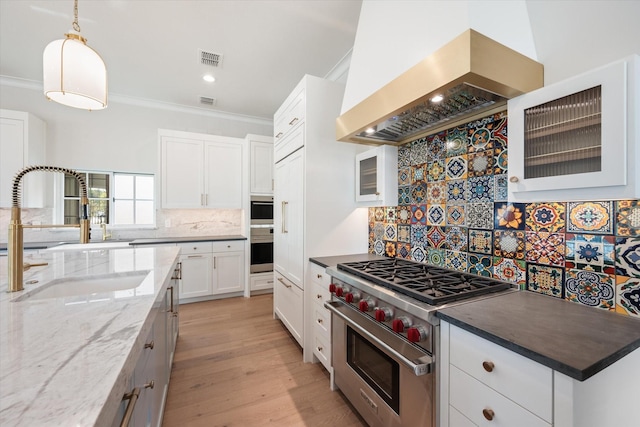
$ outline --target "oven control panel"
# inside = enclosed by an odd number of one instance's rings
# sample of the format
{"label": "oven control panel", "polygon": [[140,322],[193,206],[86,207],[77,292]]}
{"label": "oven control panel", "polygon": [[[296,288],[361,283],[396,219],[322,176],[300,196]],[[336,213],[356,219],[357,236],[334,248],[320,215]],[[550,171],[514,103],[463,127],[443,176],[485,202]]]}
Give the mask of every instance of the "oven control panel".
{"label": "oven control panel", "polygon": [[401,310],[371,295],[367,294],[366,290],[358,289],[350,286],[333,277],[332,282],[329,286],[329,290],[332,295],[332,299],[339,300],[365,315],[374,321],[384,325],[392,331],[401,336],[408,341],[426,350],[433,354],[433,326],[427,322]]}

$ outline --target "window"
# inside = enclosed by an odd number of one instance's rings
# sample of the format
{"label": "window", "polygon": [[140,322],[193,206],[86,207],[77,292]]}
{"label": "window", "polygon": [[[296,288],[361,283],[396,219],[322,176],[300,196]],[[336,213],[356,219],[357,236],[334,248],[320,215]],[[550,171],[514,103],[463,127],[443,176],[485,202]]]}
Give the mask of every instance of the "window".
{"label": "window", "polygon": [[[154,175],[144,174],[105,172],[81,172],[84,176],[87,186],[87,193],[89,201],[89,217],[91,225],[107,224],[127,226],[138,225],[154,225],[154,203]],[[63,201],[63,212],[64,224],[78,224],[80,208],[80,187],[74,176],[66,174],[64,178]]]}

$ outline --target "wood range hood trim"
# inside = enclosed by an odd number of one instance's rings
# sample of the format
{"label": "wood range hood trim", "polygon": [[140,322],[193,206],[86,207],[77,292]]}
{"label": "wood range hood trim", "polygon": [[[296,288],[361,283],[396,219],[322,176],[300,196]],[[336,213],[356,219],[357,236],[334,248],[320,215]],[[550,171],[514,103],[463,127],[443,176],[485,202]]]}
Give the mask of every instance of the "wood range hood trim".
{"label": "wood range hood trim", "polygon": [[[542,87],[544,83],[543,65],[473,30],[469,29],[343,114],[336,119],[336,136],[338,141],[371,144],[385,144],[400,145],[425,135],[435,133],[499,111],[506,111],[506,101],[512,98]],[[388,141],[358,136],[366,129],[426,102],[437,93],[445,92],[464,83],[505,98],[496,102],[487,108],[477,109],[431,126],[398,141]]]}

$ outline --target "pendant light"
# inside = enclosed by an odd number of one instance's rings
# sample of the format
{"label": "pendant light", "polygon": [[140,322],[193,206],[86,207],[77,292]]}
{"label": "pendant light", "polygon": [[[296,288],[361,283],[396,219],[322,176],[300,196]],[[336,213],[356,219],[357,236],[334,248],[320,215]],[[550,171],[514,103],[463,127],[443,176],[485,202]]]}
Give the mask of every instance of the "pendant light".
{"label": "pendant light", "polygon": [[43,53],[43,73],[44,93],[47,98],[61,104],[81,109],[92,110],[104,109],[107,105],[107,83],[106,68],[104,62],[98,53],[86,44],[86,40],[80,33],[80,27],[78,23],[78,0],[74,0],[74,14],[73,29],[65,34],[66,38],[62,40],[56,40],[48,44]]}

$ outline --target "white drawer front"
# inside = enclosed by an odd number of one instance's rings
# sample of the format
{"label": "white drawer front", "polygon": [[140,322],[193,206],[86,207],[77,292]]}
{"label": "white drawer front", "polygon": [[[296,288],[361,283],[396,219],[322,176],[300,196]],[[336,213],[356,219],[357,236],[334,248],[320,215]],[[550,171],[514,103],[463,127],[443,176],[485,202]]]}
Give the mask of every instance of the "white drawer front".
{"label": "white drawer front", "polygon": [[449,427],[477,427],[476,425],[458,411],[458,410],[451,406],[449,406]]}
{"label": "white drawer front", "polygon": [[301,289],[278,273],[276,273],[276,280],[274,284],[274,310],[280,319],[285,325],[300,345],[303,345],[303,331],[304,323],[303,318],[304,294]]}
{"label": "white drawer front", "polygon": [[331,352],[330,341],[324,339],[324,337],[316,335],[315,338],[313,351],[316,356],[325,367],[328,371],[331,366]]}
{"label": "white drawer front", "polygon": [[245,241],[241,240],[236,240],[232,241],[220,241],[212,242],[212,248],[213,252],[236,251],[240,251],[244,250]]}
{"label": "white drawer front", "polygon": [[311,277],[310,277],[313,282],[325,287],[326,290],[328,287],[331,282],[331,277],[326,273],[325,268],[314,263],[310,263],[310,273]]}
{"label": "white drawer front", "polygon": [[331,331],[331,319],[330,314],[328,310],[322,307],[315,306],[313,319],[316,332],[319,333],[328,339],[329,339]]}
{"label": "white drawer front", "polygon": [[[550,424],[482,383],[454,366],[450,366],[450,405],[456,409],[478,426],[495,427],[550,427]],[[489,415],[490,410],[492,420],[486,419],[485,414]]]}
{"label": "white drawer front", "polygon": [[331,300],[331,295],[328,288],[328,285],[322,285],[312,281],[312,288],[311,286],[312,295],[312,299],[317,306],[323,306],[324,302]]}
{"label": "white drawer front", "polygon": [[[552,370],[540,364],[452,325],[450,331],[450,357],[451,363],[490,387],[549,422],[552,420]],[[486,369],[493,369],[489,373]]]}
{"label": "white drawer front", "polygon": [[277,142],[274,151],[274,162],[277,162],[286,157],[304,145],[304,126],[299,126],[298,128],[292,131],[285,136],[281,141]]}
{"label": "white drawer front", "polygon": [[204,253],[212,253],[212,242],[190,242],[188,243],[179,243],[178,245],[181,249],[181,255],[197,254]]}

